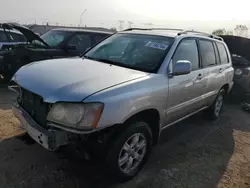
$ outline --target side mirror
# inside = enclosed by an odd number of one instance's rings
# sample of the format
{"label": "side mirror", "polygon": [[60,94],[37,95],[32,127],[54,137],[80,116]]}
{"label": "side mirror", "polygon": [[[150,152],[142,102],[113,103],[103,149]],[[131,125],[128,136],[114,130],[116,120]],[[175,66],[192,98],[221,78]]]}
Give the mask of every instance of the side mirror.
{"label": "side mirror", "polygon": [[63,49],[67,51],[72,50],[76,50],[77,49],[76,46],[73,46],[69,45],[71,46],[65,46]]}
{"label": "side mirror", "polygon": [[172,74],[173,76],[182,75],[188,74],[190,73],[192,69],[191,62],[186,60],[180,60],[176,62],[173,68],[173,72]]}

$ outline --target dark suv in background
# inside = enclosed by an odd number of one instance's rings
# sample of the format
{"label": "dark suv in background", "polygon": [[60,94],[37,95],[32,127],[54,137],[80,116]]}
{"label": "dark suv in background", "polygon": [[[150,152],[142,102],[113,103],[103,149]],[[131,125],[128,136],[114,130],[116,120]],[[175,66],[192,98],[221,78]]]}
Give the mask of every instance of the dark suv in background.
{"label": "dark suv in background", "polygon": [[33,32],[29,29],[21,25],[14,23],[5,23],[1,25],[4,30],[4,32],[17,31],[23,34],[26,39],[26,42],[17,44],[10,45],[4,50],[0,51],[0,74],[4,82],[8,82],[17,70],[22,66],[31,62],[36,61],[48,59],[67,57],[78,56],[84,53],[88,49],[103,39],[111,35],[113,32],[107,32],[90,30],[74,29],[54,29],[49,31],[41,36],[39,36]]}
{"label": "dark suv in background", "polygon": [[23,35],[23,34],[18,31],[13,30],[9,31],[3,30],[5,29],[0,28],[0,50],[6,49],[8,46],[15,45],[20,43],[24,43],[26,42],[26,38]]}

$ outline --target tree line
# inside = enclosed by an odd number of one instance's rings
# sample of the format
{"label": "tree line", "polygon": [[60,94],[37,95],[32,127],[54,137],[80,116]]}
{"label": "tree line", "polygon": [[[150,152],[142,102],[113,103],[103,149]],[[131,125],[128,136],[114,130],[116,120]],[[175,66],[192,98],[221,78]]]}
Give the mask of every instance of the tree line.
{"label": "tree line", "polygon": [[248,37],[248,27],[245,25],[236,25],[236,28],[235,26],[234,31],[227,31],[226,29],[222,28],[217,29],[212,32],[212,34],[217,35],[234,35],[244,37]]}

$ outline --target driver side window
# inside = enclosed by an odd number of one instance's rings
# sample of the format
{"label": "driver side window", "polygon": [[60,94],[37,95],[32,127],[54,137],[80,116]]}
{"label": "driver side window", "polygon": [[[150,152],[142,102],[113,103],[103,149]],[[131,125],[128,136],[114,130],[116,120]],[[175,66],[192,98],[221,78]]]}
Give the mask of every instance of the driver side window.
{"label": "driver side window", "polygon": [[172,60],[173,64],[174,65],[177,61],[182,60],[187,60],[191,62],[192,66],[192,70],[196,70],[199,69],[199,58],[197,44],[195,39],[185,39],[183,40],[182,40],[176,50]]}

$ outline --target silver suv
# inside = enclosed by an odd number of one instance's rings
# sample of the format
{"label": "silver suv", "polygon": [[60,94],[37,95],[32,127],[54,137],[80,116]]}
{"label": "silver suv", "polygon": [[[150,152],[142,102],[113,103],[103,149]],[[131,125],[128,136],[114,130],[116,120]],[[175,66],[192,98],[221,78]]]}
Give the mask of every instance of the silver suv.
{"label": "silver suv", "polygon": [[227,47],[221,38],[208,34],[191,31],[183,31],[168,29],[129,29],[112,35],[87,51],[83,57],[79,58],[56,59],[37,62],[26,65],[19,69],[12,79],[9,88],[19,93],[17,100],[13,105],[13,112],[20,121],[21,125],[34,140],[49,150],[56,150],[61,146],[73,143],[88,149],[90,156],[97,156],[104,160],[108,170],[116,177],[122,179],[128,179],[136,175],[145,163],[149,155],[152,146],[157,143],[162,131],[169,126],[186,118],[202,110],[213,120],[219,117],[225,97],[232,88],[234,71],[232,67],[231,58]]}

